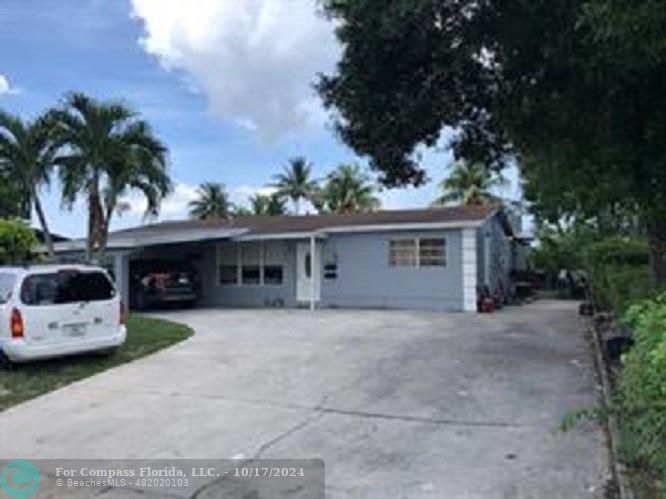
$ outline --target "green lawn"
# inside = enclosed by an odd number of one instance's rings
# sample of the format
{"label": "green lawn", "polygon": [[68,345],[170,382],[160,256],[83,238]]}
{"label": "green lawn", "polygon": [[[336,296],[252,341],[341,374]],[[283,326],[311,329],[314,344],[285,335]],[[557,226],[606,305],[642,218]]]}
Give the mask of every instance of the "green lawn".
{"label": "green lawn", "polygon": [[113,367],[137,359],[179,342],[191,336],[192,331],[189,327],[169,321],[135,315],[130,315],[127,321],[128,335],[126,343],[112,355],[93,354],[68,357],[45,361],[14,365],[8,368],[0,368],[0,412],[12,406],[81,379],[85,378]]}

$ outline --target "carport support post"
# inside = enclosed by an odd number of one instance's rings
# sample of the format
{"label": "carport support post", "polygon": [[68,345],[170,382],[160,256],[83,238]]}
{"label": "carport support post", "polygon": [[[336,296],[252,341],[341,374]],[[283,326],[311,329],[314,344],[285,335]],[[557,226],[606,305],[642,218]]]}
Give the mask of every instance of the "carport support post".
{"label": "carport support post", "polygon": [[315,235],[311,235],[310,240],[310,271],[311,279],[310,286],[311,284],[310,297],[310,310],[313,311],[315,310],[315,301],[316,283],[317,275],[315,271],[316,267],[316,244]]}

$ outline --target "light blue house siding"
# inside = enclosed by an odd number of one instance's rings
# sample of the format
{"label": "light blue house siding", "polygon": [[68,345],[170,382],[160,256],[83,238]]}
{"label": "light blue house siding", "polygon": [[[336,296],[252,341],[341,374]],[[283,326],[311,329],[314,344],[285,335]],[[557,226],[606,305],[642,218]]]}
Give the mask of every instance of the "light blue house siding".
{"label": "light blue house siding", "polygon": [[[162,234],[163,239],[191,238],[187,241],[160,244],[149,234],[121,246],[109,251],[109,267],[113,270],[123,297],[130,295],[130,276],[133,262],[163,259],[189,261],[198,271],[201,284],[200,306],[251,307],[290,307],[315,305],[319,307],[423,309],[445,311],[476,311],[478,286],[488,286],[491,292],[510,290],[510,272],[512,264],[512,246],[507,222],[495,213],[478,220],[434,227],[432,223],[397,224],[358,226],[311,227],[306,230],[274,233],[267,230],[254,232],[226,229],[210,234],[195,234],[201,239],[194,241],[191,234]],[[400,265],[392,265],[390,261],[391,240],[429,240],[437,256],[430,266],[407,261]],[[314,274],[318,276],[318,284],[310,280],[309,262],[315,260]],[[318,250],[314,259],[307,258],[314,237]],[[442,266],[440,242],[444,240],[446,263]],[[281,270],[281,279],[274,278],[276,269]],[[428,249],[422,258],[427,261]]]}
{"label": "light blue house siding", "polygon": [[[463,310],[461,247],[461,230],[407,232],[403,231],[342,234],[331,234],[317,243],[321,249],[321,258],[317,265],[321,286],[319,307],[394,308],[458,311]],[[198,251],[199,259],[195,263],[201,277],[202,289],[201,305],[208,306],[245,307],[298,307],[296,284],[296,244],[308,242],[304,239],[298,240],[253,242],[240,243],[228,241],[201,244]],[[246,247],[253,245],[281,247],[283,280],[281,285],[262,285],[220,284],[218,271],[220,246],[234,247],[240,244]],[[446,242],[446,267],[394,267],[389,265],[389,241],[395,238],[443,238]],[[324,271],[324,265],[335,262],[337,271],[334,278]]]}
{"label": "light blue house siding", "polygon": [[[463,307],[461,247],[461,230],[456,230],[408,232],[379,232],[329,235],[323,246],[322,258],[325,265],[328,260],[337,260],[337,279],[323,278],[321,288],[321,305],[325,307],[368,307],[422,309],[460,311]],[[446,242],[446,267],[424,267],[390,266],[389,261],[389,243],[391,239],[412,238],[443,238]]]}
{"label": "light blue house siding", "polygon": [[478,285],[487,286],[492,293],[500,287],[505,291],[509,290],[511,285],[510,274],[512,266],[512,243],[500,221],[499,217],[495,216],[486,221],[477,231],[477,267]]}
{"label": "light blue house siding", "polygon": [[[205,246],[200,273],[202,277],[202,295],[201,304],[207,306],[250,307],[296,307],[296,260],[295,241],[273,241],[238,243],[229,241],[225,241]],[[274,285],[220,284],[218,268],[220,263],[219,256],[220,247],[237,248],[239,244],[244,247],[263,245],[264,249],[271,248],[281,256],[280,263],[283,269],[283,275],[282,284]]]}
{"label": "light blue house siding", "polygon": [[[321,285],[319,307],[388,308],[463,311],[462,241],[460,229],[456,230],[376,232],[344,234],[330,234],[316,243],[322,250],[317,268]],[[188,254],[195,256],[193,262],[201,278],[202,296],[199,304],[207,306],[242,307],[298,307],[296,284],[296,245],[309,240],[295,240],[253,242],[213,241],[190,246],[186,250],[178,246],[159,248],[133,255],[132,259],[147,258],[177,259]],[[220,247],[235,248],[239,245],[243,248],[260,245],[280,255],[283,272],[282,285],[266,285],[221,284],[219,279]],[[389,264],[389,241],[396,238],[443,238],[446,242],[446,267],[394,267]],[[337,271],[333,279],[330,272],[324,272],[324,266],[333,262]]]}

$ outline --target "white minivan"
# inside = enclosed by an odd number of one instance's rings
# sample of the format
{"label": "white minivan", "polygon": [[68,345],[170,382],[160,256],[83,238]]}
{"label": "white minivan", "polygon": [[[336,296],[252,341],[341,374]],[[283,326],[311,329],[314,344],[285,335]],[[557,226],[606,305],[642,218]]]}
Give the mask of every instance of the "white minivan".
{"label": "white minivan", "polygon": [[21,267],[0,267],[0,357],[13,362],[19,362],[101,350],[112,350],[125,342],[126,336],[123,305],[120,297],[106,271],[98,267],[79,265],[36,265]]}

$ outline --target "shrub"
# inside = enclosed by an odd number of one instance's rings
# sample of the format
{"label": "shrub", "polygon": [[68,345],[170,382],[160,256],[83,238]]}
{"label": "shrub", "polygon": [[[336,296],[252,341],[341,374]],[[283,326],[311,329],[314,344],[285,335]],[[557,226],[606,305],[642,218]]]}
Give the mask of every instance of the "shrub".
{"label": "shrub", "polygon": [[650,296],[652,289],[649,266],[649,256],[647,244],[644,240],[614,237],[589,245],[585,252],[584,259],[588,274],[593,301],[599,308],[615,311],[620,317],[632,303]]}
{"label": "shrub", "polygon": [[557,282],[558,275],[561,270],[578,270],[584,267],[583,256],[583,249],[601,237],[598,231],[583,225],[575,225],[565,230],[556,230],[546,227],[540,228],[538,232],[538,243],[530,252],[529,258],[532,267],[545,273],[546,285],[554,288]]}
{"label": "shrub", "polygon": [[623,368],[621,372],[615,399],[620,425],[620,452],[629,465],[642,469],[647,468],[655,474],[660,482],[660,497],[666,498],[666,292],[655,299],[644,301],[630,307],[624,320],[634,333],[634,345],[628,353],[623,356]]}
{"label": "shrub", "polygon": [[6,264],[23,262],[29,259],[32,251],[37,243],[34,233],[24,222],[17,220],[0,219],[0,264]]}

